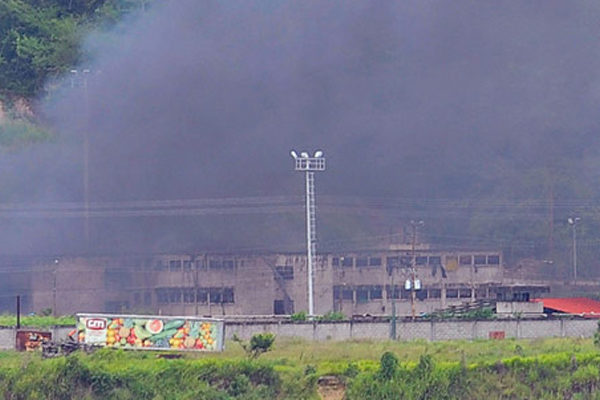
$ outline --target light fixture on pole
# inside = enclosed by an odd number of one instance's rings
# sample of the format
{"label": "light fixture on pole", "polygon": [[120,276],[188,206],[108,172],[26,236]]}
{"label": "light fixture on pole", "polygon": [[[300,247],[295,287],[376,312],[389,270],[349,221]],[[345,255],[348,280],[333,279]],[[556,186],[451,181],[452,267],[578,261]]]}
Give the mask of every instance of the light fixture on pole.
{"label": "light fixture on pole", "polygon": [[569,217],[567,221],[572,227],[572,247],[573,261],[572,259],[573,277],[575,284],[577,280],[577,252],[576,231],[576,227],[582,218],[578,217]]}
{"label": "light fixture on pole", "polygon": [[421,220],[417,221],[411,220],[412,231],[411,262],[411,274],[410,285],[408,280],[405,284],[411,291],[411,310],[412,320],[415,320],[416,316],[416,311],[415,307],[416,299],[416,291],[421,289],[421,284],[420,280],[416,279],[416,255],[415,253],[417,233],[417,228],[424,225],[424,221]]}
{"label": "light fixture on pole", "polygon": [[309,316],[314,316],[314,305],[313,270],[316,258],[316,212],[315,199],[314,172],[324,171],[326,166],[322,151],[317,150],[311,158],[307,152],[301,152],[299,157],[293,149],[290,153],[295,161],[295,170],[305,172],[306,186],[306,227],[307,249],[308,290],[308,312]]}

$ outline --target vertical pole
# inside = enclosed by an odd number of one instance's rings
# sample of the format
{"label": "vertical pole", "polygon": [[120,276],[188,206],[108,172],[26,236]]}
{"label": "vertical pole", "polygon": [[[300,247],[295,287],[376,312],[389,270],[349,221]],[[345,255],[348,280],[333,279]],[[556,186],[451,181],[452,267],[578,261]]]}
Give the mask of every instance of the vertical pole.
{"label": "vertical pole", "polygon": [[17,295],[16,298],[16,328],[19,329],[20,329],[21,325],[21,299],[20,295]]}
{"label": "vertical pole", "polygon": [[57,272],[56,267],[53,271],[53,291],[52,289],[53,297],[53,307],[52,311],[54,316],[57,316]]}
{"label": "vertical pole", "polygon": [[577,221],[575,219],[575,223],[573,223],[573,273],[574,281],[576,284],[577,278],[577,253],[576,232],[576,225]]}
{"label": "vertical pole", "polygon": [[415,304],[416,300],[415,283],[416,276],[415,269],[416,260],[415,257],[416,235],[416,230],[417,228],[415,222],[412,225],[412,243],[411,250],[412,254],[411,265],[411,308],[412,320],[414,321],[416,317],[416,313]]}
{"label": "vertical pole", "polygon": [[314,172],[306,171],[306,211],[307,243],[307,258],[308,280],[308,292],[309,316],[314,316],[313,282],[313,262],[314,242],[313,238],[314,234],[313,230],[314,218],[313,200],[314,190]]}
{"label": "vertical pole", "polygon": [[83,144],[83,156],[84,160],[83,171],[84,208],[84,230],[86,250],[89,250],[90,246],[90,228],[89,191],[89,133],[88,129],[89,121],[89,109],[88,86],[88,79],[87,74],[89,74],[89,70],[83,70],[84,109],[85,119],[83,126],[84,143]]}
{"label": "vertical pole", "polygon": [[397,334],[396,330],[397,326],[396,319],[396,292],[394,284],[394,266],[392,266],[390,270],[391,272],[391,292],[392,306],[392,310],[391,327],[390,336],[392,340],[396,340]]}

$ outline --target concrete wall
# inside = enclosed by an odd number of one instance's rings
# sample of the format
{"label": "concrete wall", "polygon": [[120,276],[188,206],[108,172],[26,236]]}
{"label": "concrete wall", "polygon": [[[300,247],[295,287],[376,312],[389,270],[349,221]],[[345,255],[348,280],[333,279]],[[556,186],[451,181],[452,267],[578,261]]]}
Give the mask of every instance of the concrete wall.
{"label": "concrete wall", "polygon": [[[592,337],[597,328],[597,319],[558,319],[546,320],[525,319],[521,320],[449,321],[397,321],[397,338],[404,341],[420,339],[431,341],[488,339],[491,332],[503,332],[506,338],[578,337],[585,338]],[[230,339],[235,334],[245,340],[257,333],[269,332],[281,337],[293,337],[309,340],[339,340],[362,339],[387,340],[390,336],[390,322],[369,322],[291,323],[286,321],[261,323],[251,322],[235,322],[227,321],[226,326],[226,338]],[[14,328],[0,326],[0,349],[14,349],[16,332]],[[68,333],[74,327],[57,327],[48,329],[55,340],[65,339]]]}

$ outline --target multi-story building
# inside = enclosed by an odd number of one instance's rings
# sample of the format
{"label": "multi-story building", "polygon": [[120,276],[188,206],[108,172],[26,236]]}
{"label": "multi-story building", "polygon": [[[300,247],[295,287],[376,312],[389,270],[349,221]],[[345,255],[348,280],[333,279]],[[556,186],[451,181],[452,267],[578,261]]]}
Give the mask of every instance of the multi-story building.
{"label": "multi-story building", "polygon": [[[49,307],[59,314],[79,312],[124,312],[157,313],[175,315],[252,315],[291,314],[308,308],[306,255],[302,253],[266,253],[262,254],[169,254],[133,257],[62,257],[38,262],[33,268],[28,305],[35,312]],[[405,250],[383,250],[322,254],[317,257],[314,274],[315,313],[322,314],[332,311],[340,311],[347,315],[364,314],[389,314],[394,301],[398,315],[411,315],[412,292],[406,281],[413,282],[413,266],[416,284],[414,307],[418,314],[473,300],[515,296],[503,284],[502,253],[495,251],[436,251],[428,249]]]}

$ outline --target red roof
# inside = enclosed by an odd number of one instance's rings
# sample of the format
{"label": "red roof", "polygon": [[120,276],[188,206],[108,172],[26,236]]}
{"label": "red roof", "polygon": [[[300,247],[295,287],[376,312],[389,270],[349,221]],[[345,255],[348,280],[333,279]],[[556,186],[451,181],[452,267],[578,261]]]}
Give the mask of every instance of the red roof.
{"label": "red roof", "polygon": [[550,309],[564,313],[582,315],[589,318],[600,318],[600,301],[587,298],[543,298],[539,299],[533,299],[534,302],[542,302],[544,308]]}

